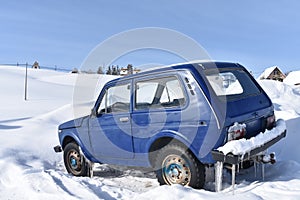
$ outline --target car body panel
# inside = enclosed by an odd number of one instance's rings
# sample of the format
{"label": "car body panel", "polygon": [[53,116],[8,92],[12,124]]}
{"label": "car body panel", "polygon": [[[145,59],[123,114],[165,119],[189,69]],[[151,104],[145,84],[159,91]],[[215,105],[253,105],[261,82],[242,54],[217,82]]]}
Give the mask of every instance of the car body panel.
{"label": "car body panel", "polygon": [[[173,138],[182,143],[192,152],[199,161],[205,164],[210,164],[215,162],[212,157],[211,150],[223,145],[227,140],[227,130],[234,122],[245,123],[247,128],[246,139],[254,136],[266,128],[266,118],[273,114],[273,107],[270,99],[249,73],[241,65],[232,63],[210,62],[193,63],[175,65],[150,71],[142,72],[139,74],[113,80],[107,83],[101,91],[93,109],[94,115],[88,116],[65,123],[59,126],[59,131],[60,143],[63,144],[66,137],[73,137],[82,149],[86,157],[94,162],[123,165],[138,166],[150,166],[149,156],[149,152],[153,144],[158,140],[164,138]],[[143,81],[158,79],[166,77],[177,77],[185,97],[185,101],[183,105],[172,107],[148,109],[136,109],[136,91],[139,90],[137,83]],[[206,70],[214,70],[216,69],[221,72],[225,70],[240,70],[243,75],[248,77],[247,81],[256,86],[258,92],[251,96],[243,96],[242,98],[232,99],[220,98],[215,92],[205,74]],[[128,112],[115,113],[95,114],[99,107],[107,89],[123,83],[129,84],[130,96],[130,104]]]}

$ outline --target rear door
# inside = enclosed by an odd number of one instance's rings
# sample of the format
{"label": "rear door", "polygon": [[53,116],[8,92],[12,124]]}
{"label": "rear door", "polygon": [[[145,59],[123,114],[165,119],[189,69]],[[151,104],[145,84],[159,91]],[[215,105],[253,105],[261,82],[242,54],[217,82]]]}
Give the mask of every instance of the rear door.
{"label": "rear door", "polygon": [[144,153],[148,152],[147,146],[151,138],[157,134],[164,131],[178,131],[181,125],[185,123],[182,114],[182,110],[185,106],[187,102],[185,91],[183,89],[182,84],[178,77],[174,74],[158,76],[151,78],[141,78],[135,81],[135,97],[132,118],[132,128],[135,152]]}

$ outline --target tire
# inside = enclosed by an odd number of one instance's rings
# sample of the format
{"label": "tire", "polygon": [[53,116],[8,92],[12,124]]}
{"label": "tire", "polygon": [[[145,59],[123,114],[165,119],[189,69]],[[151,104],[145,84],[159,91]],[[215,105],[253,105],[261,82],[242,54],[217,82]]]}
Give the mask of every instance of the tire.
{"label": "tire", "polygon": [[88,166],[86,161],[84,157],[81,153],[79,149],[79,146],[75,143],[71,142],[66,145],[64,149],[64,163],[68,173],[72,174],[75,176],[87,176],[88,174]]}
{"label": "tire", "polygon": [[205,168],[203,164],[196,160],[192,153],[187,149],[181,145],[177,144],[170,144],[158,151],[155,163],[156,176],[160,185],[165,185],[165,184],[169,185],[176,184],[187,185],[197,189],[203,188],[205,181]]}

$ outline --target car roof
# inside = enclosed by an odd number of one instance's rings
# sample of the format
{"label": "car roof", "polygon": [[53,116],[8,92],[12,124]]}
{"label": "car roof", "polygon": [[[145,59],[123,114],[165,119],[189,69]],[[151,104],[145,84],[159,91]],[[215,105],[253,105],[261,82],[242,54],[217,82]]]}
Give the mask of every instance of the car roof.
{"label": "car roof", "polygon": [[126,76],[114,79],[108,82],[108,83],[125,80],[140,77],[151,74],[156,74],[158,73],[172,70],[173,71],[174,69],[179,70],[191,69],[194,70],[195,68],[205,70],[210,69],[214,69],[219,68],[217,69],[226,68],[243,68],[240,64],[236,63],[228,62],[205,61],[200,60],[202,61],[194,61],[182,63],[180,63],[164,66],[156,67],[144,70],[143,71],[139,73]]}

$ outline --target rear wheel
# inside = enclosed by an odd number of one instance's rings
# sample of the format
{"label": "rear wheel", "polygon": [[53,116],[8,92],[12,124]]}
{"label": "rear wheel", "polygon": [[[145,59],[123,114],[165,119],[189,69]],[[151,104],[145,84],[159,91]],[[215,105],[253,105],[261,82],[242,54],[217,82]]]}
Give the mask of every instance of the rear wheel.
{"label": "rear wheel", "polygon": [[71,142],[66,145],[64,149],[64,163],[66,168],[68,172],[76,176],[87,176],[88,174],[88,166],[83,155],[81,153],[79,149],[79,146],[75,143]]}
{"label": "rear wheel", "polygon": [[205,181],[205,169],[204,165],[194,158],[194,157],[186,148],[181,145],[177,144],[170,144],[161,149],[158,153],[155,164],[156,173],[158,181],[161,185],[167,184],[170,185],[175,184],[188,185],[194,188],[203,188]]}

